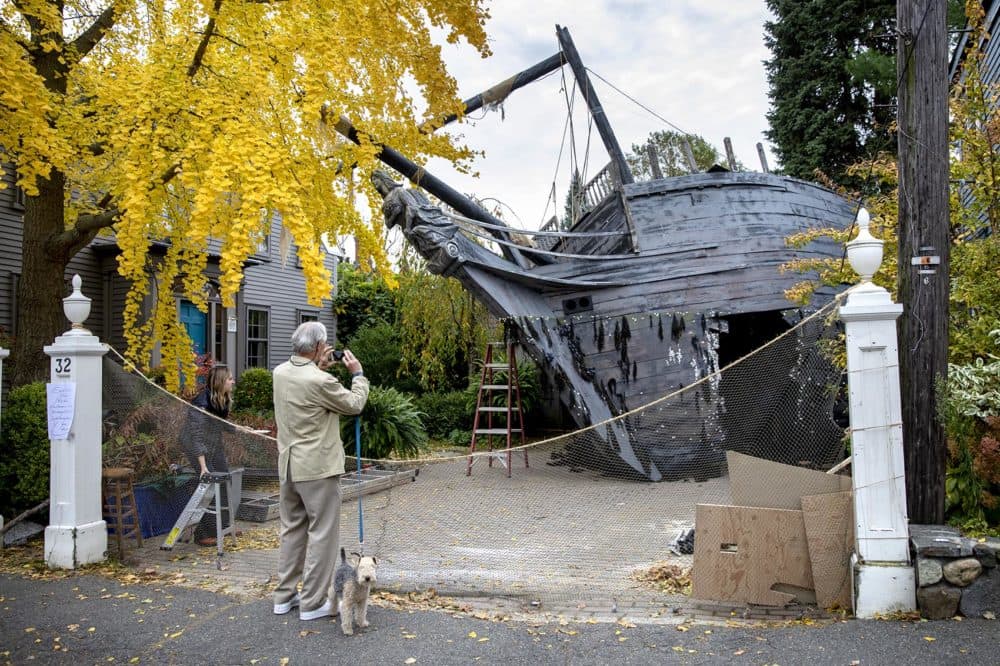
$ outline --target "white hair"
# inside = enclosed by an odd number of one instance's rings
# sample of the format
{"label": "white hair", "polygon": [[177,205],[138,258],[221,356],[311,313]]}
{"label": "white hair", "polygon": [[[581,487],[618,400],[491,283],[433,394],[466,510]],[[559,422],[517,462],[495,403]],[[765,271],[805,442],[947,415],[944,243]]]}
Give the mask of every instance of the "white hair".
{"label": "white hair", "polygon": [[313,353],[319,345],[326,343],[327,339],[327,331],[325,325],[318,321],[308,321],[299,325],[291,336],[292,349],[294,353],[301,355],[307,355]]}

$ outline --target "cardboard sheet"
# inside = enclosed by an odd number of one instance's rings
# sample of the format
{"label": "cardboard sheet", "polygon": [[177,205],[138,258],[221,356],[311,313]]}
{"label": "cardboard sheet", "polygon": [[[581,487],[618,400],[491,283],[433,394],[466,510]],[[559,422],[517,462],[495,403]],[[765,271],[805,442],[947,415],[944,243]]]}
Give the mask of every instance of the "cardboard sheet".
{"label": "cardboard sheet", "polygon": [[774,462],[730,451],[727,455],[733,506],[798,510],[802,508],[800,498],[807,495],[819,495],[852,490],[851,478]]}
{"label": "cardboard sheet", "polygon": [[773,590],[775,586],[812,590],[814,586],[802,511],[754,507],[711,505],[697,505],[694,562],[692,574],[692,596],[697,599],[722,600],[765,605],[784,606],[796,599],[795,595]]}
{"label": "cardboard sheet", "polygon": [[805,496],[801,497],[805,528],[817,602],[820,608],[838,607],[847,609],[851,607],[851,594],[850,555],[853,549],[854,536],[853,501],[851,492],[840,492],[825,495]]}

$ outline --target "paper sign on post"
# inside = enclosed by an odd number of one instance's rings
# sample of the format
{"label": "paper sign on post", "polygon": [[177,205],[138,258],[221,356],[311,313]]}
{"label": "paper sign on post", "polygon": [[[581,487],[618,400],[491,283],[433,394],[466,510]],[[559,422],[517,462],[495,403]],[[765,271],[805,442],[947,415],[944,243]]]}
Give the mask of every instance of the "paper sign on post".
{"label": "paper sign on post", "polygon": [[64,440],[68,438],[74,415],[76,383],[72,382],[60,382],[46,384],[47,396],[48,435],[51,440]]}

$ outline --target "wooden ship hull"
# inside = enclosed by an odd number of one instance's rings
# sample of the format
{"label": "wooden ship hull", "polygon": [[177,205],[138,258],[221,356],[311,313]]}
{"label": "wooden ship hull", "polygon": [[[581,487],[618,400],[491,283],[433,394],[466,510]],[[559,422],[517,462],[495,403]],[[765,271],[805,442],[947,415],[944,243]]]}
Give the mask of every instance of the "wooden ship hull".
{"label": "wooden ship hull", "polygon": [[[818,240],[803,248],[789,248],[785,238],[811,228],[846,228],[854,218],[851,203],[822,186],[769,173],[737,172],[724,169],[635,183],[613,136],[602,135],[613,162],[583,189],[589,210],[568,230],[549,228],[533,233],[534,243],[515,243],[505,224],[386,146],[380,159],[448,204],[449,210],[433,205],[421,191],[403,188],[384,175],[375,177],[387,226],[398,226],[435,273],[455,277],[497,316],[512,324],[520,344],[541,367],[572,420],[580,427],[601,423],[712,375],[722,366],[787,330],[802,314],[784,295],[803,275],[779,270],[782,264],[797,258],[842,256],[842,246]],[[620,419],[595,429],[587,455],[609,471],[649,479],[705,478],[721,473],[726,448],[737,448],[727,437],[724,388],[716,375],[670,402],[670,407]],[[559,28],[562,53],[539,66],[576,58],[568,33]],[[500,255],[464,234],[490,235]],[[337,129],[357,141],[355,129],[342,118]],[[822,295],[813,306],[825,304]]]}

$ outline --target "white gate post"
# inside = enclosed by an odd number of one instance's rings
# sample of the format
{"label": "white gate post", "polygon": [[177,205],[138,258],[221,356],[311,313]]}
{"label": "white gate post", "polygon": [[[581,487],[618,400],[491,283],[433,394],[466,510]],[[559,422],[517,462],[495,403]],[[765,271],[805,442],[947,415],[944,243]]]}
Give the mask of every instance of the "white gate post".
{"label": "white gate post", "polygon": [[72,568],[106,559],[107,531],[101,507],[102,438],[102,357],[108,349],[82,325],[90,311],[90,300],[80,292],[81,278],[77,274],[72,278],[73,292],[63,300],[65,314],[72,323],[71,329],[56,338],[53,344],[43,349],[51,358],[51,382],[48,388],[48,411],[51,449],[49,526],[45,529],[45,560],[49,568]]}
{"label": "white gate post", "polygon": [[869,235],[869,213],[862,207],[858,214],[859,235],[847,245],[849,261],[863,281],[850,292],[846,304],[838,310],[846,328],[855,523],[855,551],[852,557],[852,598],[856,617],[867,618],[895,611],[910,611],[916,608],[914,570],[910,562],[901,415],[896,320],[902,312],[902,305],[894,303],[888,291],[870,282],[882,261],[882,241]]}

